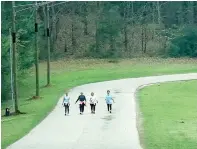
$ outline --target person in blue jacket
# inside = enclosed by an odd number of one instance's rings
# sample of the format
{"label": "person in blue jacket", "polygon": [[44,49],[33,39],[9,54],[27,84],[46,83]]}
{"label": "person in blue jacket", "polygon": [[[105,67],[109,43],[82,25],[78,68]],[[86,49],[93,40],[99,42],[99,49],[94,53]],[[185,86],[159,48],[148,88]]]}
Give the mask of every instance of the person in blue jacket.
{"label": "person in blue jacket", "polygon": [[110,96],[110,92],[111,91],[107,90],[107,94],[105,98],[107,106],[107,109],[111,114],[112,110],[112,103],[116,103],[115,102],[111,95]]}
{"label": "person in blue jacket", "polygon": [[81,94],[76,101],[75,104],[79,101],[79,104],[80,114],[83,114],[84,110],[84,106],[86,105],[86,98],[81,91]]}

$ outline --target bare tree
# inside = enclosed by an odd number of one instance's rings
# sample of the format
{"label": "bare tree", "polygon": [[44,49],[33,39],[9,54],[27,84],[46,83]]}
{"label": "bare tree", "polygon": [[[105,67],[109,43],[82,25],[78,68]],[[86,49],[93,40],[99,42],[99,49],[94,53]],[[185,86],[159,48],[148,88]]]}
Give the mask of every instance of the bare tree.
{"label": "bare tree", "polygon": [[43,8],[44,24],[44,36],[47,36],[47,22],[46,9],[46,5],[43,5],[42,9]]}
{"label": "bare tree", "polygon": [[188,1],[188,23],[190,24],[194,24],[194,2],[192,1]]}
{"label": "bare tree", "polygon": [[127,28],[128,22],[127,24],[128,14],[128,5],[129,3],[128,2],[124,2],[124,6],[123,4],[124,10],[124,17],[123,15],[124,19],[124,24],[123,28],[124,36],[124,41],[125,51],[128,51],[128,33],[127,35],[128,31]]}
{"label": "bare tree", "polygon": [[100,13],[100,3],[98,0],[96,3],[97,8],[96,21],[96,31],[95,35],[96,33],[95,37],[96,49],[97,54],[99,51],[99,37],[98,28]]}
{"label": "bare tree", "polygon": [[157,7],[158,19],[158,24],[161,25],[161,18],[160,5],[159,1],[157,1]]}
{"label": "bare tree", "polygon": [[71,38],[72,50],[72,54],[74,54],[76,50],[76,43],[75,30],[75,15],[74,17],[75,12],[75,8],[74,5],[71,9],[71,14],[72,18],[71,25]]}
{"label": "bare tree", "polygon": [[55,42],[57,37],[56,33],[57,35],[56,28],[56,15],[54,7],[54,3],[53,2],[51,7],[52,13],[52,30],[51,34],[52,44],[52,50],[50,51],[54,51],[55,47]]}
{"label": "bare tree", "polygon": [[88,35],[88,20],[87,19],[88,11],[87,6],[88,8],[88,2],[85,2],[84,5],[84,35]]}
{"label": "bare tree", "polygon": [[152,40],[154,40],[155,34],[155,4],[156,3],[152,2],[152,21],[153,27]]}

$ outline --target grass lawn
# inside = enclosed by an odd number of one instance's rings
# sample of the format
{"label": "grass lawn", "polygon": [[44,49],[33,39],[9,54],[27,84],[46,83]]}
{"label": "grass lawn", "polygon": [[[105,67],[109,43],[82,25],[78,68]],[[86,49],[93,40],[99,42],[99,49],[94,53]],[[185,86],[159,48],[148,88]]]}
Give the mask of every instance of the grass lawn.
{"label": "grass lawn", "polygon": [[142,130],[140,132],[141,139],[145,149],[197,149],[197,80],[193,80],[191,81],[185,81],[166,83],[158,85],[154,85],[147,87],[143,88],[138,94],[140,110],[142,114],[141,116],[142,122],[141,126]]}
{"label": "grass lawn", "polygon": [[[57,102],[60,96],[67,90],[73,87],[87,83],[109,80],[124,78],[137,77],[166,74],[181,73],[197,72],[197,60],[191,59],[151,59],[142,58],[138,59],[133,59],[121,60],[117,63],[109,63],[108,60],[97,60],[93,59],[87,60],[71,60],[67,59],[54,62],[51,63],[51,78],[52,86],[48,88],[44,87],[46,84],[46,67],[47,69],[46,63],[40,63],[40,83],[41,89],[40,91],[41,99],[33,100],[27,100],[35,94],[35,75],[34,68],[30,69],[28,75],[20,79],[19,90],[19,97],[20,111],[28,113],[26,114],[8,118],[2,117],[2,148],[4,148],[10,144],[14,142],[23,136],[27,133],[34,127],[53,109]],[[6,106],[12,106],[11,101],[2,104],[3,111]]]}

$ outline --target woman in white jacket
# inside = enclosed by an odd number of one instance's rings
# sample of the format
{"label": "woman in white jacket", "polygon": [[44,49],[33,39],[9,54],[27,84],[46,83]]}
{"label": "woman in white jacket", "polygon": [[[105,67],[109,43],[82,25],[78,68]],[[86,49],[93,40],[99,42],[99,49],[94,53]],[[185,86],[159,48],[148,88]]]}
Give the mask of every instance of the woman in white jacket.
{"label": "woman in white jacket", "polygon": [[95,114],[96,103],[98,103],[98,99],[97,101],[96,97],[92,91],[90,98],[90,101],[91,113],[94,113]]}
{"label": "woman in white jacket", "polygon": [[63,100],[62,104],[65,108],[65,115],[69,114],[70,98],[68,95],[68,93],[66,93],[63,98]]}

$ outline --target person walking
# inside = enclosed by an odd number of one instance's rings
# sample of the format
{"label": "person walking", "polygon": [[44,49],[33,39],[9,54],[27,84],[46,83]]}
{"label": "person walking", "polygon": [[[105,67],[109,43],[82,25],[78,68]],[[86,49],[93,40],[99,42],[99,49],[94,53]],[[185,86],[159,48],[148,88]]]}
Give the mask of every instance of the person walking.
{"label": "person walking", "polygon": [[96,104],[97,102],[98,104],[98,99],[97,101],[96,97],[92,91],[90,98],[90,101],[91,113],[95,114]]}
{"label": "person walking", "polygon": [[63,103],[62,104],[65,108],[65,115],[69,114],[70,98],[68,95],[68,93],[66,93],[63,98]]}
{"label": "person walking", "polygon": [[76,101],[75,104],[79,101],[79,104],[80,114],[83,114],[84,112],[84,107],[86,104],[86,98],[83,94],[83,92],[81,92],[81,94]]}
{"label": "person walking", "polygon": [[115,102],[111,95],[110,96],[110,92],[111,91],[107,90],[107,94],[105,98],[107,106],[107,109],[111,114],[112,110],[112,103],[116,103]]}

